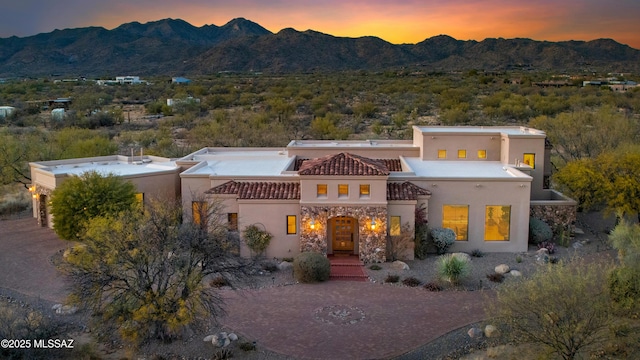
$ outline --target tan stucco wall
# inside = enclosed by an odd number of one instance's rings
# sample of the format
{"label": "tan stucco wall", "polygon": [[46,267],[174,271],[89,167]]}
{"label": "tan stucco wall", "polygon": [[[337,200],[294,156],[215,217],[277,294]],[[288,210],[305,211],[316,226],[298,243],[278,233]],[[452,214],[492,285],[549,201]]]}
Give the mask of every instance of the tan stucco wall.
{"label": "tan stucco wall", "polygon": [[533,179],[531,187],[532,192],[531,195],[532,199],[542,198],[543,194],[543,185],[544,169],[545,155],[544,138],[509,137],[502,136],[502,153],[501,162],[508,164],[514,164],[516,160],[522,162],[524,153],[531,153],[535,154],[535,167],[528,173]]}
{"label": "tan stucco wall", "polygon": [[[418,132],[422,147],[420,156],[424,160],[438,160],[438,150],[447,150],[447,156],[445,160],[476,161],[499,161],[500,157],[500,135],[474,134],[461,134],[457,135],[439,134],[433,134],[425,136],[419,131]],[[478,150],[486,150],[486,159],[478,159]],[[458,158],[458,150],[466,150],[467,158]]]}
{"label": "tan stucco wall", "polygon": [[[295,257],[299,252],[300,216],[300,206],[298,201],[268,201],[262,200],[254,201],[238,200],[239,211],[238,226],[242,240],[242,230],[249,225],[255,224],[273,235],[269,246],[264,255],[267,258],[274,258]],[[287,215],[296,215],[298,224],[296,234],[287,234]],[[251,253],[243,240],[241,242],[241,256],[246,257],[250,257]]]}
{"label": "tan stucco wall", "polygon": [[[530,183],[526,181],[487,181],[483,182],[471,181],[415,181],[416,184],[433,192],[428,203],[428,219],[430,228],[442,226],[442,213],[443,205],[469,205],[469,230],[468,241],[460,241],[455,243],[450,250],[468,252],[478,249],[487,252],[513,252],[526,251],[528,246],[529,198]],[[510,241],[484,241],[485,215],[487,205],[511,205]]]}
{"label": "tan stucco wall", "polygon": [[[301,204],[311,203],[319,205],[324,204],[333,204],[356,203],[363,205],[386,203],[386,196],[387,176],[365,177],[340,177],[336,176],[326,177],[316,177],[304,176],[300,178]],[[349,192],[348,197],[338,197],[338,184],[349,184]],[[326,198],[318,198],[317,193],[317,184],[327,184],[327,194]],[[360,185],[370,184],[370,196],[360,197]]]}

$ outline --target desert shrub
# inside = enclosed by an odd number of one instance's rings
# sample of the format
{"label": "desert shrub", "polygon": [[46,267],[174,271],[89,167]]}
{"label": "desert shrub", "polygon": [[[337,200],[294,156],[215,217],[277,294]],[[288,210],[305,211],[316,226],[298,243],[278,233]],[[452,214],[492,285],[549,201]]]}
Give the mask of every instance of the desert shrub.
{"label": "desert shrub", "polygon": [[536,218],[530,217],[529,222],[529,242],[531,243],[538,244],[544,242],[550,242],[553,238],[553,232],[549,225],[543,221]]}
{"label": "desert shrub", "polygon": [[442,255],[448,250],[450,246],[454,244],[456,238],[456,234],[452,229],[446,228],[435,228],[430,231],[434,246],[435,244],[437,254]]}
{"label": "desert shrub", "polygon": [[[549,358],[549,351],[554,352],[561,359],[589,358],[587,351],[592,350],[599,350],[611,340],[610,326],[614,320],[611,313],[611,304],[605,279],[610,265],[603,262],[593,262],[589,263],[576,259],[559,266],[542,266],[528,279],[503,285],[498,288],[495,300],[488,303],[487,314],[495,325],[502,329],[507,341],[534,344],[537,350],[531,358]],[[589,305],[584,305],[587,298]]]}
{"label": "desert shrub", "polygon": [[386,256],[389,261],[394,261],[398,260],[405,259],[407,254],[411,249],[414,245],[414,239],[415,233],[408,222],[402,225],[400,235],[390,236],[387,237]]}
{"label": "desert shrub", "polygon": [[414,256],[418,259],[424,259],[427,257],[429,240],[428,237],[429,234],[426,217],[426,207],[422,205],[416,208],[415,213],[415,225],[414,248]]}
{"label": "desert shrub", "polygon": [[633,267],[629,266],[621,266],[611,271],[608,276],[608,286],[611,297],[615,304],[622,309],[630,310],[637,309],[640,304],[640,269],[638,265]]}
{"label": "desert shrub", "polygon": [[246,351],[253,351],[257,348],[256,347],[255,343],[248,342],[244,341],[245,342],[240,342],[238,346],[241,350]]}
{"label": "desert shrub", "polygon": [[414,277],[409,277],[404,279],[403,278],[402,282],[405,286],[414,287],[420,286],[422,282],[418,279]]}
{"label": "desert shrub", "polygon": [[475,249],[471,252],[471,256],[474,257],[480,258],[485,256],[484,252],[483,252],[479,249]]}
{"label": "desert shrub", "polygon": [[431,291],[442,291],[443,289],[443,287],[437,282],[429,282],[423,286],[426,290]]}
{"label": "desert shrub", "polygon": [[212,359],[215,360],[225,360],[233,358],[233,353],[231,349],[226,348],[224,349],[217,350]]}
{"label": "desert shrub", "polygon": [[228,280],[225,277],[221,276],[215,276],[210,282],[210,286],[216,288],[221,288],[225,286],[229,286],[230,284]]}
{"label": "desert shrub", "polygon": [[399,276],[397,275],[388,274],[384,281],[386,283],[397,283],[399,280]]}
{"label": "desert shrub", "polygon": [[450,254],[442,256],[438,259],[437,266],[438,274],[442,280],[447,281],[455,285],[459,284],[470,272],[470,266],[469,262],[458,257],[453,256]]}
{"label": "desert shrub", "polygon": [[303,283],[320,282],[328,280],[330,275],[330,262],[327,258],[321,254],[312,252],[304,252],[295,257],[293,264],[294,276],[298,281]]}
{"label": "desert shrub", "polygon": [[544,241],[540,243],[538,243],[538,249],[540,249],[544,248],[548,250],[548,254],[552,254],[556,252],[555,244],[551,242]]}
{"label": "desert shrub", "polygon": [[261,266],[263,270],[270,272],[275,272],[279,270],[278,267],[278,265],[272,261],[263,262]]}
{"label": "desert shrub", "polygon": [[492,282],[500,283],[505,279],[504,274],[498,273],[491,273],[493,274],[488,274],[486,275],[487,279],[491,281]]}
{"label": "desert shrub", "polygon": [[369,266],[369,269],[374,270],[380,270],[383,268],[380,265],[376,264],[371,264],[373,265]]}
{"label": "desert shrub", "polygon": [[256,256],[260,256],[267,248],[272,238],[272,236],[269,232],[262,230],[256,225],[249,225],[244,229],[243,234],[246,243],[249,248]]}

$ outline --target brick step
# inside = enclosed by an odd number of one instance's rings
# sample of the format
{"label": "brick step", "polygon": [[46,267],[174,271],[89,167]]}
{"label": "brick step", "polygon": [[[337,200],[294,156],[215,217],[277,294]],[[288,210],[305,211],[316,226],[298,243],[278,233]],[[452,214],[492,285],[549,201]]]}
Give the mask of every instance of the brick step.
{"label": "brick step", "polygon": [[346,265],[336,264],[332,263],[330,277],[330,279],[337,280],[363,281],[368,281],[368,276],[364,272],[362,264],[354,264],[350,263]]}

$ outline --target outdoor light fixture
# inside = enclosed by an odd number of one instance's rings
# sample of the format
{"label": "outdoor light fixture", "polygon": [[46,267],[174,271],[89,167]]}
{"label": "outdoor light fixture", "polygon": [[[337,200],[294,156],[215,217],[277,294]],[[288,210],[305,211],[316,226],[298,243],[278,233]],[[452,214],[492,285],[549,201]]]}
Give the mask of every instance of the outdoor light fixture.
{"label": "outdoor light fixture", "polygon": [[372,219],[371,222],[371,230],[375,230],[376,226],[376,224],[375,219]]}
{"label": "outdoor light fixture", "polygon": [[310,222],[310,228],[313,229],[315,228],[315,222],[313,218]]}

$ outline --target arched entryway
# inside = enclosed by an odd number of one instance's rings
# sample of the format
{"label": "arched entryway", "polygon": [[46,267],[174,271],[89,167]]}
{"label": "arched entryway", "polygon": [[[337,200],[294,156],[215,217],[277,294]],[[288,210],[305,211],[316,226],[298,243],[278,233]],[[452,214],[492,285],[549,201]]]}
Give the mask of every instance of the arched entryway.
{"label": "arched entryway", "polygon": [[358,221],[356,218],[348,216],[336,216],[328,220],[329,254],[358,254]]}

